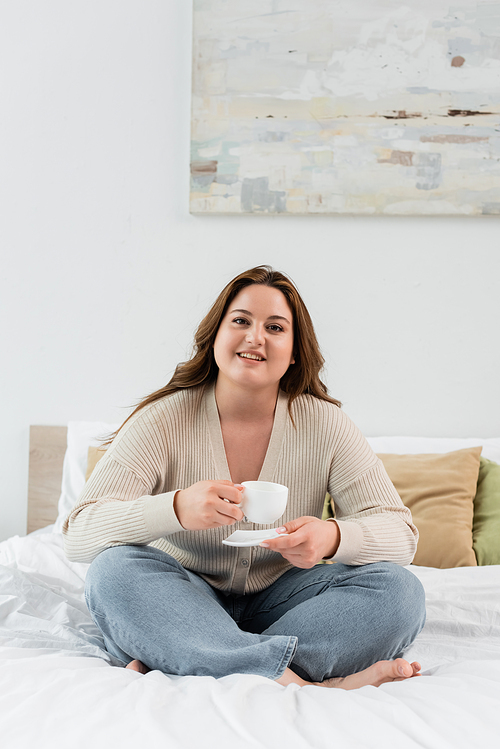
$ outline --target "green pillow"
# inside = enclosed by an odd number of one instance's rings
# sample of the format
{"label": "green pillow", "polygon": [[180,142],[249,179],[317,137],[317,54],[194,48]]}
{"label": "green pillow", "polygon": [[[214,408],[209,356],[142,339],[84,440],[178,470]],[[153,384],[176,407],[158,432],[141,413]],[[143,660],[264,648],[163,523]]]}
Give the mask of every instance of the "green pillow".
{"label": "green pillow", "polygon": [[332,504],[330,495],[327,493],[325,498],[323,512],[322,516],[322,520],[327,520],[328,518],[332,518],[334,517],[334,513],[332,508]]}
{"label": "green pillow", "polygon": [[474,502],[473,537],[473,548],[476,555],[478,565],[491,565],[500,564],[500,465],[481,456],[477,490]]}

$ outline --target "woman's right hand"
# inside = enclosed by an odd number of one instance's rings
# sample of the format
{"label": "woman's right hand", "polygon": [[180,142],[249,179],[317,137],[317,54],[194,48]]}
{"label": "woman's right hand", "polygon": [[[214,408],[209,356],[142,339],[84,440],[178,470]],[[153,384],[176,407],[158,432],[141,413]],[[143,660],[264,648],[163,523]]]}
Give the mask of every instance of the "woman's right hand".
{"label": "woman's right hand", "polygon": [[178,491],[175,495],[173,504],[175,513],[180,523],[185,530],[204,530],[232,524],[243,519],[244,513],[237,505],[242,501],[241,489],[236,488],[236,485],[229,481],[200,481],[184,490]]}

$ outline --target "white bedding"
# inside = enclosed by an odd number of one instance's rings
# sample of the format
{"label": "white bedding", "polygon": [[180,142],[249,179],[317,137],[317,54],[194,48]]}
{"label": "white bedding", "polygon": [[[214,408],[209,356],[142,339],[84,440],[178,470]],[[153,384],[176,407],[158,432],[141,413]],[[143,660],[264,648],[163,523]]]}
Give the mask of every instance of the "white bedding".
{"label": "white bedding", "polygon": [[259,676],[235,675],[218,680],[207,677],[171,677],[155,671],[144,676],[113,666],[83,601],[83,584],[87,565],[71,563],[64,557],[61,534],[51,532],[9,539],[0,545],[0,741],[5,749],[57,747],[83,748],[152,746],[170,749],[204,747],[252,747],[322,749],[416,747],[453,749],[498,746],[500,726],[500,567],[463,568],[447,570],[410,567],[423,583],[427,594],[427,624],[406,657],[422,662],[423,675],[407,681],[349,691],[311,687],[281,686]]}

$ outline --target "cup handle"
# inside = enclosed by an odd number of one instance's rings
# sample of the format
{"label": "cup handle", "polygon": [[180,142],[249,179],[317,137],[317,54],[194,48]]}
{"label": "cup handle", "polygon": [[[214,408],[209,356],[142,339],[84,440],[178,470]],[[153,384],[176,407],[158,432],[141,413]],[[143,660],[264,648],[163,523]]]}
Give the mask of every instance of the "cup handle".
{"label": "cup handle", "polygon": [[[223,501],[232,504],[236,507],[240,508],[241,510],[243,503],[235,504],[237,503],[231,503],[227,498],[223,498]],[[243,520],[245,522],[249,522],[245,514]]]}
{"label": "cup handle", "polygon": [[231,501],[226,498],[223,498],[223,502],[224,501],[228,503],[232,504],[236,507],[240,508],[242,507],[242,503],[238,504],[230,502]]}

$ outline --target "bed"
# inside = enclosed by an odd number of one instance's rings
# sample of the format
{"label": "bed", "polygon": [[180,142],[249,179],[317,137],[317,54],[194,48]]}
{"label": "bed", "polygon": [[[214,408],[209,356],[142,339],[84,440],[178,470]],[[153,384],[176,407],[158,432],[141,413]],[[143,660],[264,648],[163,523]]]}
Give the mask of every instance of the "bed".
{"label": "bed", "polygon": [[74,421],[66,427],[31,427],[28,535],[0,542],[0,737],[6,749],[42,747],[135,747],[138,741],[145,745],[189,749],[196,747],[277,747],[327,749],[334,747],[424,747],[430,749],[497,746],[500,723],[500,439],[463,440],[404,438],[372,438],[370,443],[383,460],[399,492],[424,530],[420,562],[409,567],[425,586],[428,622],[405,657],[422,663],[422,675],[406,681],[348,691],[315,687],[281,686],[262,677],[236,674],[218,680],[208,677],[174,677],[154,671],[144,675],[118,667],[104,649],[102,640],[85,607],[83,592],[87,565],[67,561],[62,546],[61,523],[83,485],[99,447],[98,438],[110,433],[115,425]]}

